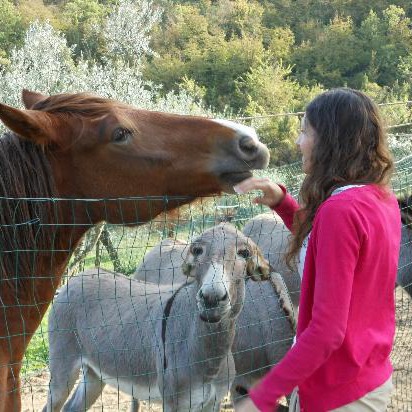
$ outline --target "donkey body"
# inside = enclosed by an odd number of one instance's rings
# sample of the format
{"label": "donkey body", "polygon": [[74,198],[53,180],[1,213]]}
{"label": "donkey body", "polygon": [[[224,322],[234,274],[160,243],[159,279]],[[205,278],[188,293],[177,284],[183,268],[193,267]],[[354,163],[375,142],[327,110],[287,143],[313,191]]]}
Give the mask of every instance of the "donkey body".
{"label": "donkey body", "polygon": [[398,199],[398,201],[401,213],[402,224],[401,233],[401,240],[397,280],[397,285],[402,286],[407,293],[412,297],[412,196],[411,196]]}
{"label": "donkey body", "polygon": [[112,385],[136,398],[162,402],[165,411],[217,411],[221,400],[226,394],[235,376],[235,369],[231,349],[235,331],[235,322],[243,306],[245,290],[245,279],[247,275],[265,277],[269,276],[269,266],[259,253],[257,247],[243,235],[228,225],[220,225],[205,232],[191,244],[185,259],[186,274],[191,280],[172,292],[171,287],[148,284],[111,273],[99,271],[88,271],[71,280],[59,292],[49,316],[50,370],[50,393],[44,411],[60,411],[82,369],[82,379],[74,394],[64,407],[64,410],[88,409],[101,393],[102,387],[106,384]]}
{"label": "donkey body", "polygon": [[[294,336],[295,320],[293,305],[286,286],[281,276],[276,273],[272,273],[269,280],[264,282],[246,282],[244,307],[236,323],[236,333],[232,348],[236,369],[236,376],[231,388],[231,395],[234,403],[247,394],[247,390],[262,377],[269,369],[273,365],[280,361],[290,347]],[[188,281],[182,269],[186,255],[189,251],[189,245],[181,241],[173,239],[165,239],[151,249],[146,255],[134,274],[135,279],[162,286],[167,285],[174,289]],[[255,243],[264,241],[271,246],[264,258],[271,257],[273,267],[278,270],[275,259],[281,260],[279,256],[285,231],[272,229],[278,222],[265,215],[251,221],[246,225],[244,232],[255,234]],[[265,219],[271,219],[268,227],[263,228],[261,237],[256,235],[262,221],[261,217]],[[268,240],[268,235],[275,235],[270,244]],[[276,250],[275,244],[280,245]],[[252,230],[246,230],[249,226]]]}
{"label": "donkey body", "polygon": [[264,256],[275,270],[280,273],[286,285],[292,301],[295,311],[296,311],[299,304],[300,292],[300,278],[299,274],[288,267],[285,260],[285,256],[288,246],[289,239],[291,233],[281,219],[275,212],[259,214],[248,221],[243,229],[243,233],[254,241],[260,248]]}

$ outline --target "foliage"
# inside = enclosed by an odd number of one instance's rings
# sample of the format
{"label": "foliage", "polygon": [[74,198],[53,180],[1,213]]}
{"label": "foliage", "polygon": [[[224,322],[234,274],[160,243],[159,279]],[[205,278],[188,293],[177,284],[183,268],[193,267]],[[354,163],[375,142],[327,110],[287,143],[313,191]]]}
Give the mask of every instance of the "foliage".
{"label": "foliage", "polygon": [[[0,1],[0,64],[5,69],[0,74],[1,83],[0,98],[12,104],[19,104],[21,88],[26,87],[48,93],[63,91],[86,90],[148,108],[203,114],[222,113],[229,117],[264,115],[303,110],[308,101],[321,90],[341,86],[348,86],[366,90],[377,102],[406,101],[412,98],[412,34],[411,30],[412,4],[405,0],[377,0],[372,3],[343,0],[215,0],[46,0]],[[294,158],[295,125],[293,118],[275,117],[253,122],[262,137],[272,149],[272,164],[281,164]],[[412,118],[407,105],[384,109],[388,124],[407,122]]]}
{"label": "foliage", "polygon": [[143,55],[148,55],[153,53],[149,45],[149,34],[154,24],[159,21],[161,14],[160,9],[154,8],[151,1],[146,0],[136,3],[129,0],[120,0],[116,10],[111,13],[106,21],[104,33],[104,37],[106,41],[108,53],[115,56],[119,56],[129,62],[138,62]]}
{"label": "foliage", "polygon": [[75,46],[75,50],[77,56],[83,56],[90,59],[99,59],[101,51],[100,48],[103,43],[101,28],[104,22],[104,18],[108,12],[110,10],[97,0],[69,0],[64,6],[62,11],[64,20],[67,23],[63,30],[69,44]]}
{"label": "foliage", "polygon": [[25,27],[22,17],[13,2],[9,0],[0,0],[0,64],[7,65],[7,55],[14,46],[21,44],[24,35]]}
{"label": "foliage", "polygon": [[296,65],[296,77],[301,80],[305,80],[309,84],[316,79],[327,88],[348,85],[353,87],[357,87],[356,82],[357,78],[356,75],[359,71],[359,66],[363,62],[359,57],[359,46],[358,41],[354,33],[354,29],[352,20],[348,18],[342,18],[336,17],[319,35],[314,42],[309,41],[304,43],[296,52],[293,60]]}
{"label": "foliage", "polygon": [[185,91],[160,94],[160,90],[149,81],[145,81],[141,75],[140,68],[136,65],[131,65],[120,59],[114,62],[109,60],[105,64],[92,62],[82,59],[75,61],[73,47],[69,47],[63,34],[55,31],[49,23],[34,22],[28,29],[22,47],[14,49],[11,54],[8,69],[0,73],[0,82],[3,86],[0,90],[0,101],[15,106],[21,106],[20,95],[23,88],[34,90],[47,94],[65,92],[88,91],[104,97],[117,99],[143,108],[182,113],[204,114],[208,113]]}
{"label": "foliage", "polygon": [[40,326],[32,338],[29,345],[28,349],[25,354],[22,364],[22,370],[23,374],[36,371],[43,369],[47,366],[48,362],[48,354],[49,346],[47,329],[48,331],[48,316],[46,315],[43,319]]}

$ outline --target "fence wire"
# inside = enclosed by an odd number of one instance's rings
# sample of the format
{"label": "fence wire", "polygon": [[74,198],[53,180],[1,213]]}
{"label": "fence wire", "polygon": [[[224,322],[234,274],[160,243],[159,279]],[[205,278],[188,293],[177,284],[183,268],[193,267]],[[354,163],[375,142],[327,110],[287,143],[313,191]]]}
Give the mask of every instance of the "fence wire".
{"label": "fence wire", "polygon": [[[203,403],[205,409],[220,402],[220,409],[229,410],[268,369],[282,358],[292,343],[295,325],[294,312],[299,297],[300,277],[288,269],[282,258],[290,234],[278,217],[252,202],[254,194],[203,198],[172,212],[155,217],[148,223],[134,228],[103,223],[90,229],[71,258],[60,291],[29,346],[23,364],[22,402],[24,411],[39,411],[45,405],[49,394],[54,405],[66,401],[77,390],[69,405],[108,411],[124,411],[141,406],[143,411],[159,411],[167,405],[179,411]],[[411,227],[412,157],[407,146],[397,145],[394,150],[397,159],[396,172],[392,181],[394,192],[406,200],[401,206],[403,221],[400,266],[396,296],[396,336],[393,354],[395,389],[389,411],[412,411],[412,313],[411,302],[412,280],[412,231]],[[236,322],[201,322],[202,306],[198,302],[198,291],[193,281],[188,251],[196,257],[210,251],[219,244],[222,254],[213,258],[213,267],[229,264],[245,289],[245,302],[237,301],[236,294],[228,297],[234,307],[243,303],[243,310],[236,316]],[[236,272],[240,255],[252,253],[247,242],[242,244],[242,233],[250,237],[279,275],[272,271],[268,281],[258,282],[241,278],[247,269]],[[258,173],[285,184],[293,195],[297,196],[303,176],[298,163]],[[135,198],[131,199],[111,199],[106,202],[117,202],[121,211],[123,202],[157,202],[171,200],[164,198]],[[209,229],[228,221],[238,232],[228,232],[222,237]],[[71,208],[86,207],[91,200],[77,199],[53,201],[71,202]],[[206,307],[207,316],[225,316]],[[213,293],[220,292],[219,285],[213,284]],[[233,343],[231,333],[235,333]]]}

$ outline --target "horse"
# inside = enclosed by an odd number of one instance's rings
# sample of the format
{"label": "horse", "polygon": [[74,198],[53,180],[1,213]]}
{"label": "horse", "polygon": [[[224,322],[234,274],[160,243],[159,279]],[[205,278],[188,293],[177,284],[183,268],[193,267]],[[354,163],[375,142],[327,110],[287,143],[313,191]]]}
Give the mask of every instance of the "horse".
{"label": "horse", "polygon": [[[142,110],[120,102],[85,93],[46,95],[26,90],[21,94],[26,109],[19,109],[0,103],[0,119],[9,130],[0,139],[0,256],[0,412],[20,411],[21,407],[20,390],[20,370],[24,352],[52,300],[73,251],[87,229],[99,222],[106,221],[113,224],[136,225],[146,222],[159,214],[191,201],[197,197],[233,191],[233,186],[251,175],[251,170],[267,167],[269,158],[268,149],[258,139],[255,131],[251,128],[227,121]],[[165,201],[165,196],[177,196],[172,198]],[[151,196],[150,202],[142,196]]]}

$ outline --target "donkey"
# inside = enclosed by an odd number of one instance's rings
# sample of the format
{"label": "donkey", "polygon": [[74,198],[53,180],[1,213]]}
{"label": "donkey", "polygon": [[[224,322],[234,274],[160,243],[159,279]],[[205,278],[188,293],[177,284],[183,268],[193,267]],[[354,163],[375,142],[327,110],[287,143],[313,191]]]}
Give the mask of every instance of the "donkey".
{"label": "donkey", "polygon": [[43,411],[60,411],[82,369],[82,380],[65,406],[65,410],[87,410],[99,396],[105,384],[112,385],[136,398],[162,402],[165,411],[217,411],[221,400],[226,394],[236,373],[231,348],[235,332],[235,323],[243,306],[245,294],[245,278],[250,275],[253,279],[269,278],[269,266],[254,243],[229,224],[221,224],[206,231],[190,244],[184,263],[184,273],[190,280],[172,292],[170,287],[147,284],[113,273],[96,270],[87,271],[69,281],[59,292],[49,316],[50,370],[50,389],[47,403]]}
{"label": "donkey", "polygon": [[[269,282],[246,282],[246,294],[244,306],[236,324],[236,333],[232,348],[236,369],[236,377],[230,389],[232,400],[235,404],[247,394],[247,390],[265,374],[271,366],[279,362],[290,348],[295,330],[295,318],[294,307],[286,286],[280,274],[271,272]],[[137,268],[134,275],[135,279],[158,285],[168,285],[174,289],[185,283],[187,279],[181,267],[189,250],[189,245],[179,240],[173,239],[164,239],[146,254],[142,262]],[[276,258],[280,261],[280,251],[283,244],[282,240],[286,233],[282,230],[278,230],[277,220],[269,215],[261,215],[247,222],[243,232],[250,232],[257,240],[273,247],[266,255],[272,259],[272,267],[278,270]],[[138,403],[135,399],[133,411],[138,411]],[[263,232],[261,237],[257,236],[258,227]],[[273,236],[272,242],[268,243],[268,236]],[[267,227],[260,225],[264,222],[268,223]]]}
{"label": "donkey", "polygon": [[397,279],[397,285],[401,286],[412,298],[412,196],[397,199],[400,207],[402,224],[401,233],[401,243]]}
{"label": "donkey", "polygon": [[280,273],[290,295],[293,306],[296,311],[299,304],[300,292],[300,277],[297,271],[291,270],[286,263],[285,256],[291,234],[289,230],[285,225],[279,216],[275,212],[260,214],[249,220],[245,225],[243,229],[243,233],[254,241],[258,245],[266,259],[268,260],[271,266],[275,268],[278,273]]}
{"label": "donkey", "polygon": [[[233,185],[250,176],[252,169],[266,167],[269,159],[268,150],[258,139],[253,129],[229,122],[190,116],[183,116],[141,110],[122,103],[83,93],[48,96],[23,90],[24,111],[0,103],[0,119],[10,130],[0,138],[0,254],[0,412],[19,411],[21,407],[20,392],[20,370],[24,352],[49,305],[59,284],[70,257],[82,237],[90,227],[102,221],[116,224],[135,225],[146,222],[161,213],[199,197],[232,190]],[[175,197],[164,202],[164,195]],[[141,196],[153,196],[149,201]]]}
{"label": "donkey", "polygon": [[[252,239],[261,249],[265,257],[274,268],[281,274],[289,290],[295,310],[299,304],[300,288],[300,278],[297,272],[291,271],[286,264],[284,258],[288,243],[288,239],[291,234],[282,221],[279,216],[274,213],[266,213],[257,216],[250,220],[245,226],[243,230],[244,234]],[[397,278],[397,286],[401,286],[412,298],[412,196],[399,198],[398,201],[402,221],[401,236],[401,240]]]}

